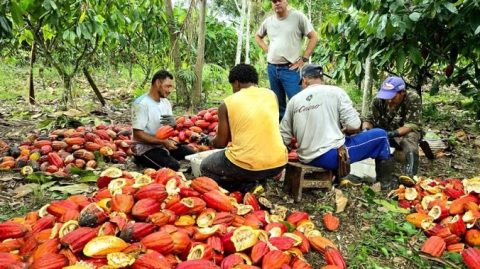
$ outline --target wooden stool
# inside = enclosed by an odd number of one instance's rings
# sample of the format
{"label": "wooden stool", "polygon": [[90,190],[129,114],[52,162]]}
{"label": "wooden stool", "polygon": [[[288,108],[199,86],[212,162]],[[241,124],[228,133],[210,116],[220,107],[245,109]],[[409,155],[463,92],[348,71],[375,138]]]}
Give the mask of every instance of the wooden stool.
{"label": "wooden stool", "polygon": [[296,202],[300,201],[302,197],[302,188],[331,188],[334,175],[332,171],[326,170],[322,168],[307,165],[297,162],[289,162],[286,166],[286,170],[284,184],[284,191],[292,195]]}

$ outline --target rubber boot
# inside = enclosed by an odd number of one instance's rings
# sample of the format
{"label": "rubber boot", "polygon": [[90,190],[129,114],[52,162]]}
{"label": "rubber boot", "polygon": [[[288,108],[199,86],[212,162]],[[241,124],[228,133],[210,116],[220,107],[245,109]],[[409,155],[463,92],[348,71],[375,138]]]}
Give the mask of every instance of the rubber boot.
{"label": "rubber boot", "polygon": [[377,182],[380,182],[382,190],[388,190],[396,188],[398,184],[397,179],[392,175],[394,168],[394,160],[395,159],[391,158],[387,160],[375,160],[375,164],[376,178]]}
{"label": "rubber boot", "polygon": [[413,177],[417,174],[419,162],[419,157],[418,153],[414,152],[407,152],[405,155],[405,160],[404,175],[400,176],[399,179],[400,183],[407,187],[413,187],[416,183]]}
{"label": "rubber boot", "polygon": [[412,178],[417,174],[419,163],[419,156],[417,152],[410,151],[412,152],[407,152],[405,155],[405,164],[404,171],[405,175],[406,175]]}

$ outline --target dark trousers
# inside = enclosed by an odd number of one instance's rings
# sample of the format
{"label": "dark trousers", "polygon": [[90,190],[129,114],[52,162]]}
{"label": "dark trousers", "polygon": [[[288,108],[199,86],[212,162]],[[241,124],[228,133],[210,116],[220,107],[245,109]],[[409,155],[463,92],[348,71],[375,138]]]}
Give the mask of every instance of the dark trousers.
{"label": "dark trousers", "polygon": [[405,153],[412,152],[418,154],[418,150],[419,142],[421,138],[420,133],[411,131],[413,132],[411,132],[402,137],[398,137],[390,139],[390,145],[396,149],[397,150],[401,150],[405,152]]}
{"label": "dark trousers", "polygon": [[146,167],[157,169],[164,167],[167,167],[173,170],[178,171],[180,167],[179,160],[182,160],[188,155],[194,154],[195,152],[191,147],[184,145],[178,145],[177,149],[169,151],[164,148],[155,148],[150,150],[139,156],[135,156],[135,160],[137,164]]}
{"label": "dark trousers", "polygon": [[244,169],[232,163],[225,155],[225,149],[214,153],[205,158],[200,165],[202,176],[210,177],[216,181],[224,188],[230,191],[234,191],[238,190],[243,191],[248,191],[257,183],[261,184],[266,181],[267,178],[272,178],[277,175],[283,170],[284,166],[266,170],[254,171]]}

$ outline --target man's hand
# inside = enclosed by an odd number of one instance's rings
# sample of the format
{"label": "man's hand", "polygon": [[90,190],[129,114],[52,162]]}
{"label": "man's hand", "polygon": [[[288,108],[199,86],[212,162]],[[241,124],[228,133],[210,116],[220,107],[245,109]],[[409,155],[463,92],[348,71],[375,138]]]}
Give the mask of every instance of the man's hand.
{"label": "man's hand", "polygon": [[198,144],[203,145],[208,145],[206,146],[210,145],[210,139],[211,139],[208,135],[202,134],[201,133],[201,138],[199,139]]}
{"label": "man's hand", "polygon": [[289,69],[292,70],[299,70],[305,63],[302,59],[301,57],[300,59],[299,59],[294,63],[292,65],[291,64]]}
{"label": "man's hand", "polygon": [[174,117],[172,116],[174,115],[161,115],[161,118],[160,123],[163,125],[169,125],[173,127],[174,129],[176,126],[176,122]]}
{"label": "man's hand", "polygon": [[199,134],[194,132],[190,135],[189,140],[191,142],[197,142],[206,134],[201,133],[203,134]]}
{"label": "man's hand", "polygon": [[168,139],[163,141],[166,141],[163,144],[167,150],[173,150],[177,149],[177,142],[173,140]]}
{"label": "man's hand", "polygon": [[394,130],[392,131],[388,131],[387,134],[388,138],[392,138],[400,136],[399,132],[398,130]]}

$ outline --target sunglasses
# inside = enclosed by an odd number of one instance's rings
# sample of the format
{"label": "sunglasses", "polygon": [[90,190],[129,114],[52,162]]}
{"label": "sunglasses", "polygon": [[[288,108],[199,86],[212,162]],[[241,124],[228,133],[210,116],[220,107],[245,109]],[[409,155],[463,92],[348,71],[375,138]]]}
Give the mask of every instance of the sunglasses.
{"label": "sunglasses", "polygon": [[282,2],[282,0],[272,0],[271,2],[274,4],[278,2]]}

